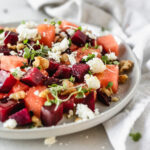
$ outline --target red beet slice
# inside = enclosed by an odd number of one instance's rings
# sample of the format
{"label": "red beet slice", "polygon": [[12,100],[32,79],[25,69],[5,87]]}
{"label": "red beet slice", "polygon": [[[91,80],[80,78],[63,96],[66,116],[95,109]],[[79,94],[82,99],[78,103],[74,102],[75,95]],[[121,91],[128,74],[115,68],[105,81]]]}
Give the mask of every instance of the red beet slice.
{"label": "red beet slice", "polygon": [[84,80],[84,75],[88,72],[89,68],[89,65],[85,64],[76,64],[72,66],[72,74],[76,79],[77,82],[83,82]]}
{"label": "red beet slice", "polygon": [[19,111],[14,114],[13,114],[10,116],[8,117],[11,119],[15,119],[18,125],[25,125],[31,123],[31,118],[29,113],[27,109],[28,108],[25,108]]}
{"label": "red beet slice", "polygon": [[6,31],[5,34],[5,38],[4,43],[6,46],[9,42],[11,45],[16,45],[18,40],[18,34],[14,32],[12,32]]}
{"label": "red beet slice", "polygon": [[61,84],[61,83],[60,79],[52,77],[48,77],[47,79],[46,77],[43,84],[47,86],[49,85],[56,84]]}
{"label": "red beet slice", "polygon": [[10,55],[10,51],[12,51],[6,47],[8,46],[0,46],[0,53],[3,53],[5,55]]}
{"label": "red beet slice", "polygon": [[41,120],[44,126],[50,126],[55,125],[62,119],[63,115],[63,104],[60,104],[57,109],[58,110],[55,110],[56,106],[54,103],[53,105],[49,106],[43,106],[41,112]]}
{"label": "red beet slice", "polygon": [[6,93],[10,91],[11,89],[15,84],[17,80],[13,77],[14,76],[9,73],[5,71],[1,70],[0,71],[0,92],[2,92]]}
{"label": "red beet slice", "polygon": [[84,33],[79,30],[77,30],[74,35],[73,35],[71,39],[72,43],[78,46],[80,46],[80,47],[85,45],[87,37]]}
{"label": "red beet slice", "polygon": [[42,83],[44,77],[42,73],[41,73],[39,69],[35,68],[30,69],[22,78],[21,81],[31,86],[35,86],[40,84],[41,83]]}
{"label": "red beet slice", "polygon": [[62,79],[65,78],[70,78],[71,74],[71,68],[65,65],[60,65],[58,68],[58,69],[53,76],[53,77]]}
{"label": "red beet slice", "polygon": [[47,71],[51,77],[53,74],[54,74],[60,65],[61,64],[53,60],[50,60],[49,63],[49,69],[48,67]]}
{"label": "red beet slice", "polygon": [[4,121],[8,119],[8,116],[18,111],[23,108],[24,108],[24,100],[20,100],[18,101],[14,100],[10,100],[4,99],[0,101],[0,121],[4,122]]}

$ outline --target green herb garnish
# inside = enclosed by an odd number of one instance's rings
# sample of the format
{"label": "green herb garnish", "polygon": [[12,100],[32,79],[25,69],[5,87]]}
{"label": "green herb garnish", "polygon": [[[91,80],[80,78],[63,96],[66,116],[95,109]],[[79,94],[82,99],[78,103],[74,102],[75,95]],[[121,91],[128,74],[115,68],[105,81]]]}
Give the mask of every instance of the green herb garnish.
{"label": "green herb garnish", "polygon": [[23,62],[23,66],[19,67],[22,69],[26,68],[27,66],[28,68],[28,64]]}
{"label": "green herb garnish", "polygon": [[69,47],[70,47],[72,43],[71,39],[69,39]]}
{"label": "green herb garnish", "polygon": [[27,39],[22,42],[25,44],[29,43],[28,42],[28,39]]}
{"label": "green herb garnish", "polygon": [[89,69],[88,74],[92,75],[92,73]]}
{"label": "green herb garnish", "polygon": [[46,18],[45,17],[44,22],[47,22],[49,20]]}
{"label": "green herb garnish", "polygon": [[0,34],[1,34],[5,31],[3,29],[0,29]]}
{"label": "green herb garnish", "polygon": [[107,56],[102,56],[101,58],[104,63],[104,64],[108,64],[109,60]]}
{"label": "green herb garnish", "polygon": [[74,82],[75,82],[75,77],[71,76],[69,80],[69,81]]}
{"label": "green herb garnish", "polygon": [[94,58],[95,56],[95,54],[88,54],[88,56],[87,57],[82,59],[82,62],[86,62]]}
{"label": "green herb garnish", "polygon": [[53,20],[51,20],[50,24],[53,25],[55,25],[57,23]]}
{"label": "green herb garnish", "polygon": [[140,140],[142,136],[139,132],[135,133],[130,133],[129,136],[133,138],[131,139],[136,142]]}
{"label": "green herb garnish", "polygon": [[80,99],[81,98],[85,98],[86,97],[85,94],[86,93],[90,91],[92,89],[87,89],[85,88],[79,87],[77,91],[78,92],[76,96],[76,98]]}
{"label": "green herb garnish", "polygon": [[113,86],[113,82],[108,82],[107,86],[105,87],[108,89],[112,87]]}
{"label": "green herb garnish", "polygon": [[95,49],[99,49],[97,48],[100,46],[96,45],[94,47]]}
{"label": "green herb garnish", "polygon": [[119,65],[119,62],[117,61],[113,61],[113,64],[118,65]]}
{"label": "green herb garnish", "polygon": [[61,25],[62,21],[60,21],[56,22],[60,25]]}

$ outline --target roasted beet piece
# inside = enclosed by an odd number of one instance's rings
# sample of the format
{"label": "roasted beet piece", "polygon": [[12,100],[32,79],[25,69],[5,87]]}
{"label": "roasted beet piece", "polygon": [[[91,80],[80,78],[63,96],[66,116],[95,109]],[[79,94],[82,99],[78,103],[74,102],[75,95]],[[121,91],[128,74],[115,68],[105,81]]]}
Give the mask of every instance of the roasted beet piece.
{"label": "roasted beet piece", "polygon": [[1,70],[0,71],[0,92],[4,92],[5,93],[9,92],[16,82],[17,80],[13,77],[14,76],[9,73],[5,71]]}
{"label": "roasted beet piece", "polygon": [[55,125],[62,119],[63,115],[63,104],[60,104],[56,110],[56,105],[54,104],[50,106],[43,106],[41,112],[41,120],[43,125],[46,126],[50,126]]}
{"label": "roasted beet piece", "polygon": [[80,47],[85,45],[87,37],[84,33],[79,30],[77,30],[74,35],[73,35],[71,39],[72,43],[78,46],[80,46]]}
{"label": "roasted beet piece", "polygon": [[50,77],[46,78],[45,77],[43,84],[47,86],[49,85],[56,84],[60,84],[61,82],[58,78]]}
{"label": "roasted beet piece", "polygon": [[9,42],[11,45],[16,45],[18,40],[18,34],[14,32],[12,32],[6,31],[5,34],[5,38],[4,43],[6,46]]}
{"label": "roasted beet piece", "polygon": [[25,108],[19,111],[14,114],[13,114],[10,116],[8,117],[11,119],[15,119],[17,123],[17,125],[25,125],[31,123],[31,118],[29,113],[27,109],[28,108]]}
{"label": "roasted beet piece", "polygon": [[24,100],[20,100],[18,101],[14,100],[2,99],[4,100],[0,100],[0,121],[2,121],[2,122],[6,120],[7,118],[8,120],[8,116],[14,113],[15,113],[21,109],[24,108]]}
{"label": "roasted beet piece", "polygon": [[83,82],[84,80],[84,75],[88,72],[89,68],[89,65],[85,64],[83,64],[79,63],[81,64],[76,64],[72,66],[72,75],[75,77],[77,82]]}
{"label": "roasted beet piece", "polygon": [[97,91],[97,97],[99,101],[108,106],[109,106],[111,101],[111,97],[107,96],[106,94],[101,91],[100,90],[99,88]]}
{"label": "roasted beet piece", "polygon": [[61,64],[53,60],[50,60],[49,63],[49,69],[48,67],[47,71],[51,77],[53,74],[54,74],[60,65]]}
{"label": "roasted beet piece", "polygon": [[0,46],[0,53],[3,53],[5,55],[10,55],[10,49],[7,48],[7,46]]}
{"label": "roasted beet piece", "polygon": [[91,38],[88,36],[87,35],[87,39],[86,42],[89,43],[90,43],[90,45],[94,47],[95,45],[96,47],[96,40]]}
{"label": "roasted beet piece", "polygon": [[21,81],[31,86],[35,86],[41,83],[42,83],[44,77],[42,73],[41,73],[39,69],[35,68],[30,69],[22,78]]}
{"label": "roasted beet piece", "polygon": [[58,69],[53,76],[53,77],[62,79],[65,78],[69,78],[71,75],[71,68],[65,65],[60,65],[58,68]]}

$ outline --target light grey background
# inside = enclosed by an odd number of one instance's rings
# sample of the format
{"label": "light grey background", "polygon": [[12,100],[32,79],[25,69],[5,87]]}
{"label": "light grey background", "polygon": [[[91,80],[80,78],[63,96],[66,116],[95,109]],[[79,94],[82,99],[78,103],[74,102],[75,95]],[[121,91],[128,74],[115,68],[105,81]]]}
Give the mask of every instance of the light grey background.
{"label": "light grey background", "polygon": [[[24,141],[18,140],[8,140],[0,139],[0,150],[49,150],[47,149],[56,150],[113,150],[107,138],[106,134],[102,125],[93,128],[79,133],[72,134],[67,136],[57,137],[57,143],[53,145],[50,147],[44,145],[44,139],[38,140],[28,140]],[[26,2],[25,0],[1,0],[0,7],[0,24],[3,23],[18,21],[27,20],[42,20],[47,17],[43,12],[39,12],[32,10]],[[138,143],[135,143],[128,138],[127,143],[127,150],[139,150],[138,147]],[[136,126],[137,130],[138,132],[138,126],[137,128]]]}

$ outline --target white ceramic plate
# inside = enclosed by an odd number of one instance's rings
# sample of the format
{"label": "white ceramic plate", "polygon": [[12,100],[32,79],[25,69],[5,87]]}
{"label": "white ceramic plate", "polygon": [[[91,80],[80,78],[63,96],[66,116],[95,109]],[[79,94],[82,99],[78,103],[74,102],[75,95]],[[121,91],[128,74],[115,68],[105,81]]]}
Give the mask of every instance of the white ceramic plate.
{"label": "white ceramic plate", "polygon": [[[133,96],[140,79],[140,71],[138,62],[134,54],[126,43],[119,38],[120,37],[115,36],[115,37],[119,44],[119,49],[120,53],[119,58],[120,60],[125,59],[126,59],[130,60],[134,62],[134,67],[132,71],[129,75],[129,79],[126,84],[122,85],[119,86],[118,97],[119,95],[120,99],[118,102],[112,102],[110,106],[109,107],[105,106],[99,102],[96,105],[97,108],[99,108],[100,114],[98,115],[93,119],[88,120],[76,123],[78,122],[73,122],[72,119],[70,120],[63,119],[57,126],[47,127],[28,129],[12,129],[14,130],[3,128],[1,123],[0,125],[0,138],[17,139],[35,139],[48,137],[55,136],[59,136],[73,133],[81,131],[95,126],[111,118],[112,117],[124,108],[129,102]],[[99,28],[95,27],[96,26],[87,25],[89,29],[90,29],[97,35],[99,35]],[[19,24],[17,23],[11,23],[7,24],[2,25],[4,26],[15,26]]]}

